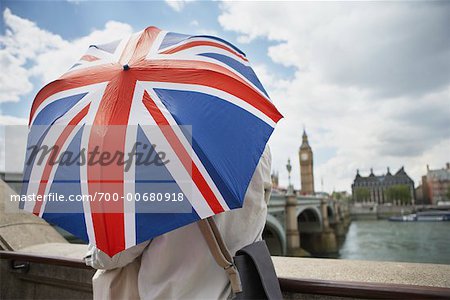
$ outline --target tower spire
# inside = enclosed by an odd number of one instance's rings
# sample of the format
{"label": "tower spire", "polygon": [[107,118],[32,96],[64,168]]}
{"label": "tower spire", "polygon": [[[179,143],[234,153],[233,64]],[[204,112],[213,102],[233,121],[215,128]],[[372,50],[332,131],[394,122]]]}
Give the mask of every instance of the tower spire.
{"label": "tower spire", "polygon": [[300,167],[301,177],[301,193],[305,195],[307,194],[310,195],[314,194],[314,186],[313,163],[313,155],[312,150],[309,144],[308,139],[305,128],[303,128],[302,143],[299,150]]}
{"label": "tower spire", "polygon": [[302,141],[302,145],[300,146],[305,147],[309,147],[308,137],[306,131],[304,127],[303,128]]}

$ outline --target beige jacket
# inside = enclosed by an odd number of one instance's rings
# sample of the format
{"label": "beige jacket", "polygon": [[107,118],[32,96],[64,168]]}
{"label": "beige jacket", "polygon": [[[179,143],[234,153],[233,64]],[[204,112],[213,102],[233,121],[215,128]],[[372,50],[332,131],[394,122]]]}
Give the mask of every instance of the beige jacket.
{"label": "beige jacket", "polygon": [[[118,298],[111,294],[109,286],[117,284],[127,289],[127,295],[133,295],[132,289],[143,299],[225,299],[230,296],[231,290],[228,278],[224,270],[217,265],[197,225],[193,223],[155,238],[150,242],[142,243],[115,255],[111,258],[90,244],[86,263],[98,270],[93,279],[94,287],[94,299],[105,299]],[[267,216],[267,203],[270,196],[271,180],[270,176],[271,164],[270,149],[266,147],[253,176],[245,196],[244,207],[214,216],[216,222],[226,244],[232,254],[243,247],[261,239]],[[118,271],[123,273],[120,277],[121,282],[116,282]],[[124,270],[118,269],[127,265],[126,275]]]}

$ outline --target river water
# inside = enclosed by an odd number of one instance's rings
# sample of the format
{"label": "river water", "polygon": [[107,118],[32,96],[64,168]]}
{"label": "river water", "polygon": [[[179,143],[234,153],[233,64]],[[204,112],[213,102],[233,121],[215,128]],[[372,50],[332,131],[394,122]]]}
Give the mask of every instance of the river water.
{"label": "river water", "polygon": [[385,220],[377,221],[353,221],[351,224],[345,240],[340,250],[340,259],[354,259],[424,263],[450,264],[450,222],[392,222]]}

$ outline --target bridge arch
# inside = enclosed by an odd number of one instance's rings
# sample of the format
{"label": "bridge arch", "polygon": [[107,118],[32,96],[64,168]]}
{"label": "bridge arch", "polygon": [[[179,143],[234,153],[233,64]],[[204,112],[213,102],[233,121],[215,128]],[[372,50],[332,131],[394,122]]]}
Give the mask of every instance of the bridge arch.
{"label": "bridge arch", "polygon": [[286,241],[286,234],[284,229],[280,222],[272,215],[268,214],[266,222],[263,233],[263,238],[266,242],[271,254],[274,255],[285,255],[286,253],[287,242]]}
{"label": "bridge arch", "polygon": [[317,207],[313,206],[309,206],[307,207],[300,207],[297,212],[297,220],[300,234],[305,233],[322,232],[322,216],[320,211]]}

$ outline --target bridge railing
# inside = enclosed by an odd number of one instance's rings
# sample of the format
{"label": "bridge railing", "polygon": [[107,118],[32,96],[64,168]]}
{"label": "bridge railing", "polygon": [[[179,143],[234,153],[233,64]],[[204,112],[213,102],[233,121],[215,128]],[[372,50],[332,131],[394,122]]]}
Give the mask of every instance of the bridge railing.
{"label": "bridge railing", "polygon": [[[348,273],[361,271],[350,267],[345,263],[360,265],[360,262],[340,261],[340,268],[334,268],[333,275],[342,274],[343,280],[324,278],[329,273],[330,260],[278,257],[274,257],[274,261],[283,293],[286,298],[301,298],[310,295],[316,295],[316,299],[326,295],[327,299],[331,296],[354,298],[403,299],[450,299],[450,280],[434,275],[445,274],[450,274],[450,266],[440,265],[432,265],[431,269],[427,267],[423,268],[418,264],[403,264],[400,268],[410,265],[418,265],[411,268],[417,270],[426,270],[413,275],[423,276],[427,285],[418,285],[413,282],[406,280],[402,283],[387,283],[372,281],[353,281]],[[54,299],[65,298],[92,299],[92,293],[91,278],[95,271],[84,264],[81,260],[68,258],[9,251],[0,251],[1,280],[0,287],[0,299],[19,298],[45,298]],[[394,272],[396,263],[389,267],[382,263],[380,268],[371,271],[387,278],[392,277],[392,274],[383,274],[383,270],[387,272]],[[372,262],[369,266],[373,268],[378,263]],[[360,274],[355,274],[358,278],[365,277]],[[433,268],[436,274],[429,274]],[[435,278],[434,282],[430,282],[430,278]],[[326,273],[321,275],[321,270]],[[315,274],[315,278],[311,277]]]}

